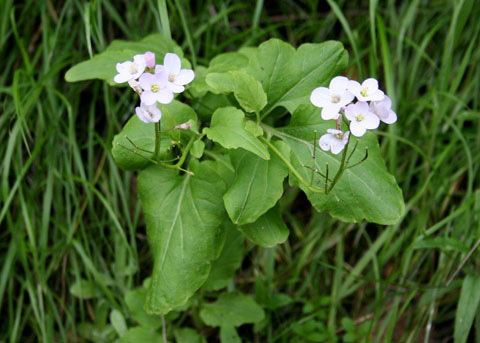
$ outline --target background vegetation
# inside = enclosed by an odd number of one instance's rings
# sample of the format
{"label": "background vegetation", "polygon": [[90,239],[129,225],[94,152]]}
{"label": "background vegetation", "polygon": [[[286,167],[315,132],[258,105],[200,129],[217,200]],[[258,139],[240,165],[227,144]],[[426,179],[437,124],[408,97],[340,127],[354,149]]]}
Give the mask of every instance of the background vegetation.
{"label": "background vegetation", "polygon": [[[194,64],[205,64],[216,54],[278,37],[295,44],[341,39],[352,55],[346,75],[359,79],[375,76],[393,99],[400,121],[379,137],[387,164],[403,190],[407,211],[399,225],[386,227],[367,224],[345,224],[309,210],[302,194],[291,192],[290,200],[282,204],[284,216],[291,230],[289,242],[272,249],[251,248],[231,286],[253,295],[266,309],[267,316],[261,325],[241,327],[240,332],[245,341],[320,341],[335,337],[344,341],[451,341],[457,325],[456,340],[465,341],[480,298],[480,256],[477,250],[480,240],[480,127],[479,123],[480,79],[480,7],[476,0],[346,1],[167,1],[172,35]],[[133,113],[132,95],[97,82],[65,84],[64,73],[68,67],[105,48],[114,37],[136,40],[152,32],[162,31],[158,4],[152,1],[4,0],[0,2],[0,236],[0,341],[110,341],[118,337],[109,317],[113,308],[130,323],[131,317],[124,295],[149,275],[151,264],[142,217],[136,195],[136,175],[117,169],[108,150],[113,136]],[[213,341],[218,331],[199,322],[196,306],[186,313],[166,318],[166,333],[172,338],[174,329],[188,325]],[[480,316],[476,316],[469,339],[480,340]],[[461,306],[456,308],[462,291]]]}

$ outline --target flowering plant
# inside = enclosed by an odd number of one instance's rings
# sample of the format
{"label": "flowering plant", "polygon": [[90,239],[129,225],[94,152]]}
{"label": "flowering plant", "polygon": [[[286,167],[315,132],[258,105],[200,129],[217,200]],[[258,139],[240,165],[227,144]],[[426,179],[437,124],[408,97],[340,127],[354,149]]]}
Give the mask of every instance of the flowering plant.
{"label": "flowering plant", "polygon": [[245,238],[258,245],[269,247],[283,242],[288,238],[289,230],[280,213],[278,203],[287,187],[299,187],[306,195],[315,210],[326,212],[339,219],[350,222],[368,221],[383,224],[395,224],[403,214],[404,205],[401,191],[384,165],[376,136],[368,130],[378,128],[380,121],[390,124],[396,121],[391,101],[379,88],[377,80],[367,79],[361,84],[338,75],[347,67],[348,54],[339,42],[332,41],[316,44],[304,44],[296,49],[289,44],[274,38],[260,45],[218,55],[206,66],[191,66],[176,43],[159,35],[152,35],[139,42],[114,41],[106,51],[71,68],[65,76],[69,82],[100,78],[114,85],[128,85],[140,97],[140,105],[132,106],[131,117],[112,142],[112,154],[117,164],[124,169],[138,171],[138,191],[146,221],[148,239],[153,253],[154,264],[146,298],[147,312],[163,314],[185,306],[198,289],[214,290],[225,288],[240,263]]}

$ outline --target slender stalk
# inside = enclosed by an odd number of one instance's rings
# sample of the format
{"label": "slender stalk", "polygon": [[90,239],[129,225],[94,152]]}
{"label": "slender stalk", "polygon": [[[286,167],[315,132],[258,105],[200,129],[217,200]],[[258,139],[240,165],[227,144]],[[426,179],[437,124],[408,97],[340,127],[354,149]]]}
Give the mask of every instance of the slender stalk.
{"label": "slender stalk", "polygon": [[157,161],[161,160],[160,159],[160,155],[161,137],[161,121],[155,123],[155,144],[154,159]]}
{"label": "slender stalk", "polygon": [[327,194],[331,191],[338,181],[342,175],[346,168],[346,160],[350,139],[349,139],[346,145],[343,153],[342,156],[341,162],[338,170],[328,190]]}

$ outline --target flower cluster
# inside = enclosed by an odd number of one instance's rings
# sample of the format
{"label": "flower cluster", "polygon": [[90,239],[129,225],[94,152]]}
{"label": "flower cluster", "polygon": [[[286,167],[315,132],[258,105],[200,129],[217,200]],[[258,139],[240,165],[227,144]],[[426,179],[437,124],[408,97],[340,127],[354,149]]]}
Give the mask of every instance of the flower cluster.
{"label": "flower cluster", "polygon": [[189,69],[182,69],[180,57],[173,53],[167,53],[164,58],[163,65],[156,65],[155,60],[155,54],[150,52],[133,56],[133,61],[128,61],[116,64],[116,69],[118,73],[114,78],[115,83],[123,83],[127,82],[134,91],[140,96],[141,102],[140,106],[134,109],[139,119],[146,123],[158,122],[161,118],[162,114],[156,103],[165,104],[172,102],[175,93],[180,93],[185,90],[185,86],[194,79],[194,72]]}
{"label": "flower cluster", "polygon": [[[391,108],[391,99],[379,89],[377,80],[372,78],[367,79],[361,83],[342,76],[337,76],[331,80],[328,88],[324,87],[319,87],[313,90],[310,97],[311,102],[316,106],[322,108],[321,115],[322,119],[327,120],[336,120],[336,129],[329,129],[326,134],[322,135],[319,141],[320,148],[325,151],[330,151],[334,154],[340,153],[344,148],[348,142],[350,133],[356,137],[360,137],[364,135],[366,131],[378,128],[381,121],[387,124],[391,124],[397,121],[397,115]],[[350,131],[344,132],[340,130],[343,116],[349,121]],[[353,103],[356,97],[357,102]]]}

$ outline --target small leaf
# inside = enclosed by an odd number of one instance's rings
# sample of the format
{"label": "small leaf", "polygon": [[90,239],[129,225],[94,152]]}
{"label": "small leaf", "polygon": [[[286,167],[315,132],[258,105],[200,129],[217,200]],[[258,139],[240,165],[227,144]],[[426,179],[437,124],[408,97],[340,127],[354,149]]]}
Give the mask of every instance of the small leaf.
{"label": "small leaf", "polygon": [[81,279],[77,281],[70,287],[70,293],[74,296],[81,299],[89,299],[97,297],[101,294],[100,293],[96,285],[92,282],[85,280]]}
{"label": "small leaf", "polygon": [[267,104],[267,96],[264,91],[260,82],[258,81],[252,76],[244,72],[234,71],[229,73],[233,76],[234,86],[234,93],[235,97],[239,103],[245,111],[251,113],[255,112],[259,113]]}
{"label": "small leaf", "polygon": [[235,87],[233,76],[229,73],[208,73],[205,80],[208,86],[210,91],[215,94],[226,94],[230,93],[234,91]]}
{"label": "small leaf", "polygon": [[219,296],[216,302],[203,305],[200,314],[201,319],[209,326],[232,327],[237,327],[244,324],[261,322],[265,315],[263,309],[254,301],[252,297],[238,293],[224,293]]}
{"label": "small leaf", "polygon": [[241,53],[237,52],[228,52],[215,56],[210,62],[208,70],[209,73],[222,73],[230,71],[235,70],[241,69],[248,65],[248,58]]}
{"label": "small leaf", "polygon": [[174,334],[176,343],[201,343],[206,341],[193,329],[191,328],[177,328],[179,329],[175,329]]}
{"label": "small leaf", "polygon": [[118,334],[120,337],[124,336],[127,330],[127,327],[125,319],[120,311],[113,309],[110,314],[110,322],[115,330]]}
{"label": "small leaf", "polygon": [[128,330],[120,340],[120,343],[128,343],[151,342],[162,342],[162,335],[149,328],[139,327],[133,327]]}
{"label": "small leaf", "polygon": [[255,122],[251,120],[247,120],[245,124],[245,129],[250,132],[256,137],[262,136],[263,134],[263,130],[260,125],[259,125]]}
{"label": "small leaf", "polygon": [[128,291],[125,296],[125,303],[127,304],[131,318],[137,322],[141,326],[154,329],[161,327],[161,322],[160,317],[153,315],[147,314],[144,308],[146,297],[147,291],[144,287],[140,287],[133,290]]}
{"label": "small leaf", "polygon": [[190,152],[195,158],[200,159],[202,156],[204,152],[205,147],[205,143],[201,140],[198,140],[194,142],[190,151]]}
{"label": "small leaf", "polygon": [[[144,123],[134,114],[128,121],[120,133],[115,136],[112,143],[112,154],[116,164],[123,169],[128,170],[137,170],[142,169],[151,163],[150,159],[152,158],[155,145],[155,125],[152,123]],[[164,151],[166,148],[166,141],[164,145]]]}
{"label": "small leaf", "polygon": [[288,237],[289,231],[282,219],[280,215],[278,207],[274,207],[266,213],[260,217],[253,223],[244,225],[238,227],[240,231],[242,231],[249,240],[258,245],[265,247],[271,247],[285,242]]}
{"label": "small leaf", "polygon": [[203,128],[208,138],[218,143],[228,149],[232,149],[241,148],[249,151],[257,155],[266,160],[270,158],[268,151],[264,144],[251,133],[245,129],[244,113],[240,110],[234,107],[224,107],[216,110],[212,117],[210,128]]}
{"label": "small leaf", "polygon": [[138,178],[138,189],[147,227],[147,235],[154,258],[152,277],[147,294],[146,307],[147,313],[156,314],[165,314],[186,304],[189,299],[203,284],[207,279],[210,269],[211,261],[217,257],[217,247],[222,236],[222,226],[225,216],[222,198],[225,189],[225,185],[221,175],[217,174],[218,162],[192,160],[189,165],[193,174],[178,175],[175,171],[152,166],[142,171]]}
{"label": "small leaf", "polygon": [[221,343],[240,343],[242,342],[236,330],[233,326],[222,326],[220,329],[220,339]]}
{"label": "small leaf", "polygon": [[467,275],[463,282],[455,318],[454,333],[454,343],[466,343],[475,317],[478,313],[480,301],[480,276],[476,275]]}
{"label": "small leaf", "polygon": [[283,181],[288,174],[288,170],[282,161],[274,154],[270,160],[264,160],[246,151],[234,151],[230,154],[233,165],[235,169],[235,179],[227,191],[224,196],[225,207],[232,221],[236,224],[241,225],[254,222],[262,215],[275,205],[283,193]]}

